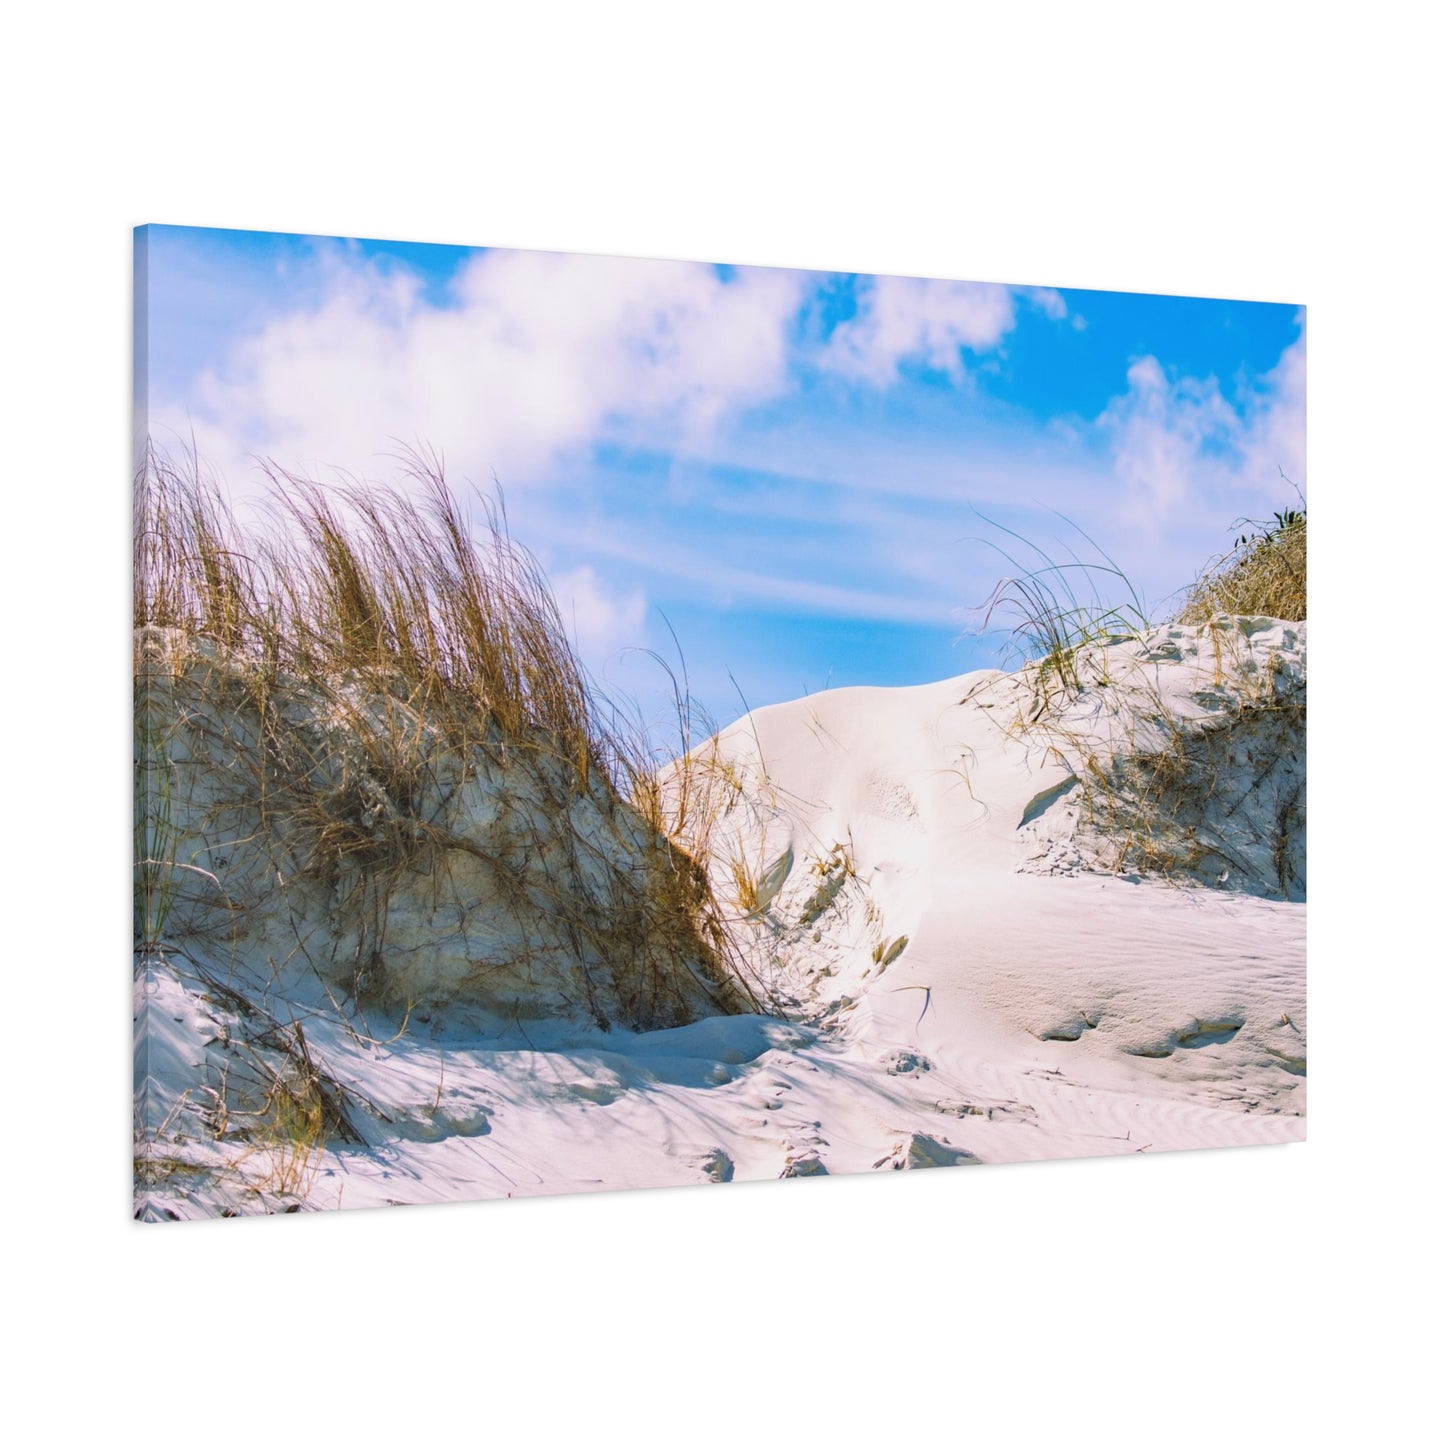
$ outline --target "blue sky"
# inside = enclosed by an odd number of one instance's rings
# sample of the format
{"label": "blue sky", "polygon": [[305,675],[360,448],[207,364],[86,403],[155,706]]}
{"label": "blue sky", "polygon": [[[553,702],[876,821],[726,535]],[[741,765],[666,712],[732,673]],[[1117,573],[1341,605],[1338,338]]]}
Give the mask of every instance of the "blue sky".
{"label": "blue sky", "polygon": [[453,483],[502,484],[514,534],[542,560],[586,662],[608,691],[636,697],[649,720],[658,711],[660,679],[645,650],[682,655],[696,698],[722,724],[742,710],[834,686],[928,682],[999,661],[1000,637],[978,637],[975,611],[1007,565],[986,543],[998,521],[1057,553],[1069,518],[1112,554],[1150,602],[1161,605],[1228,541],[1236,518],[1264,516],[1295,499],[1280,471],[1305,488],[1304,309],[1295,305],[725,266],[150,226],[141,249],[148,353],[137,424],[164,447],[190,444],[242,500],[260,491],[258,456],[323,479],[338,472],[393,481],[398,444],[425,444],[444,454]]}

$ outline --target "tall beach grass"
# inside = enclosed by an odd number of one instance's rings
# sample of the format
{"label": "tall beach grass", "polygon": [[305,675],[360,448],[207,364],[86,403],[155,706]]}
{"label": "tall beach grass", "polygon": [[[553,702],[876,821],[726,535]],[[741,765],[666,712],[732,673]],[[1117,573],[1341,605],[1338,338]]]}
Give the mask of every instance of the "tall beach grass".
{"label": "tall beach grass", "polygon": [[[235,760],[233,814],[259,815],[262,833],[301,870],[349,893],[376,915],[400,874],[463,855],[493,872],[497,891],[545,914],[553,950],[574,954],[596,1022],[653,1028],[686,1021],[695,1011],[698,983],[723,1011],[755,1007],[758,999],[737,965],[705,867],[633,806],[653,792],[649,749],[598,701],[568,638],[551,591],[534,557],[511,536],[500,501],[480,498],[474,520],[461,505],[434,456],[411,456],[403,486],[323,485],[271,466],[260,521],[243,525],[222,489],[191,461],[178,464],[152,450],[136,478],[134,546],[138,838],[137,947],[161,944],[159,906],[183,891],[171,885],[188,860],[152,856],[170,821],[169,766],[156,741],[188,713],[204,717]],[[445,815],[436,798],[487,766],[518,784],[532,843],[490,858]],[[359,999],[378,992],[385,982],[368,957],[359,957],[353,982]],[[582,810],[614,833],[581,832],[573,823]],[[229,927],[244,903],[210,898]],[[517,958],[517,970],[538,976],[535,959]]]}

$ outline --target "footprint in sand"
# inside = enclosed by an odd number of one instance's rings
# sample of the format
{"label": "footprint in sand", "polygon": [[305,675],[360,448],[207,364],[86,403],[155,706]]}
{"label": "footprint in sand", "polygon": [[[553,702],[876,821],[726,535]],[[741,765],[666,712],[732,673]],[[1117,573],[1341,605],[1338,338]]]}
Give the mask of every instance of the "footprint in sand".
{"label": "footprint in sand", "polygon": [[1266,1046],[1264,1052],[1275,1064],[1289,1074],[1304,1076],[1307,1071],[1305,1058],[1301,1055],[1272,1047]]}
{"label": "footprint in sand", "polygon": [[906,1050],[899,1050],[886,1056],[884,1060],[889,1075],[919,1074],[930,1071],[933,1067],[931,1061],[925,1056]]}
{"label": "footprint in sand", "polygon": [[1233,1040],[1244,1025],[1245,1019],[1238,1017],[1203,1020],[1196,1019],[1190,1025],[1173,1030],[1162,1039],[1155,1042],[1125,1047],[1123,1052],[1134,1056],[1148,1058],[1166,1058],[1179,1049],[1199,1049],[1213,1045],[1226,1044]]}
{"label": "footprint in sand", "polygon": [[952,1117],[981,1119],[987,1121],[1002,1121],[1037,1125],[1037,1110],[1031,1105],[1019,1101],[980,1103],[964,1100],[955,1101],[936,1100],[934,1106],[937,1112]]}
{"label": "footprint in sand", "polygon": [[727,1183],[733,1181],[735,1170],[734,1162],[724,1149],[717,1147],[700,1159],[701,1173],[711,1183]]}
{"label": "footprint in sand", "polygon": [[877,816],[890,820],[904,822],[916,819],[919,811],[917,801],[912,793],[904,784],[879,774],[871,774],[864,783],[862,802],[867,811]]}
{"label": "footprint in sand", "polygon": [[941,1167],[983,1163],[980,1159],[969,1151],[952,1146],[947,1140],[923,1133],[915,1133],[906,1141],[902,1141],[887,1155],[873,1163],[874,1170],[889,1168],[896,1170]]}
{"label": "footprint in sand", "polygon": [[1043,1041],[1059,1041],[1074,1042],[1079,1040],[1086,1031],[1092,1030],[1098,1026],[1099,1018],[1081,1013],[1074,1017],[1037,1032],[1036,1036]]}
{"label": "footprint in sand", "polygon": [[779,1178],[792,1178],[825,1176],[829,1172],[816,1150],[809,1150],[801,1154],[788,1156]]}

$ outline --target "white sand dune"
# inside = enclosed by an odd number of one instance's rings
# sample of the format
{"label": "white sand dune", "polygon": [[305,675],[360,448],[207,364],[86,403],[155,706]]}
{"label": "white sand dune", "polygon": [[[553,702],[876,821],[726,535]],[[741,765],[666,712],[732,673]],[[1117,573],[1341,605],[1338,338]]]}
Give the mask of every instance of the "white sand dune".
{"label": "white sand dune", "polygon": [[[753,712],[670,771],[667,786],[712,789],[713,884],[731,907],[729,928],[747,970],[776,1003],[777,1018],[744,1013],[641,1034],[566,1017],[538,1018],[454,999],[393,1017],[295,977],[279,988],[263,954],[171,953],[138,983],[138,1057],[149,1158],[137,1212],[149,1218],[482,1198],[1278,1142],[1303,1138],[1306,1010],[1303,845],[1304,626],[1253,619],[1216,629],[1171,628],[1082,657],[1078,695],[1037,715],[1040,675],[984,672],[914,689],[847,689]],[[267,1029],[300,1038],[341,1122],[316,1149],[232,1140],[217,1115],[263,1050]],[[1163,804],[1190,845],[1142,855],[1136,868],[1105,827],[1145,806],[1127,769],[1113,790],[1095,786],[1120,756],[1167,756],[1179,762]],[[1211,769],[1207,797],[1192,794],[1189,767]]]}

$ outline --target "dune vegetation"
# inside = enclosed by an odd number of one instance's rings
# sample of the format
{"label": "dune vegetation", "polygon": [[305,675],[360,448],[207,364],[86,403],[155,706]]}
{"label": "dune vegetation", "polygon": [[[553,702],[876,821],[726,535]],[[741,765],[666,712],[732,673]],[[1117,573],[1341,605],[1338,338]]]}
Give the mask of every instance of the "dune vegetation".
{"label": "dune vegetation", "polygon": [[[1066,760],[1075,794],[1069,805],[1073,865],[1206,882],[1276,897],[1304,896],[1306,510],[1276,512],[1270,524],[1248,523],[1230,551],[1212,559],[1156,621],[1117,563],[1085,536],[1061,561],[1011,532],[1009,549],[993,547],[1015,570],[999,582],[981,610],[986,626],[1005,620],[1027,686],[1010,722],[1016,734]],[[1187,685],[1160,664],[1188,662]]]}
{"label": "dune vegetation", "polygon": [[1213,561],[1186,592],[1177,620],[1188,623],[1205,623],[1219,615],[1262,615],[1290,621],[1305,621],[1307,597],[1307,513],[1302,503],[1298,510],[1288,508],[1275,514],[1268,524],[1247,524],[1254,529],[1241,534],[1230,551]]}
{"label": "dune vegetation", "polygon": [[[415,457],[404,487],[326,486],[271,468],[269,492],[246,523],[198,468],[149,456],[135,496],[136,1217],[150,1220],[941,1165],[1298,1137],[1303,1066],[1302,917],[1279,904],[1304,900],[1304,523],[1289,513],[1211,567],[1171,621],[1153,624],[1110,558],[1088,551],[1013,569],[985,609],[992,625],[1010,618],[1020,666],[909,688],[844,688],[755,711],[698,744],[685,672],[676,686],[680,747],[666,760],[595,691],[572,649],[546,581],[495,502],[465,511],[433,458]],[[1128,1100],[1127,1120],[1058,1082],[1060,1050],[1110,1098]],[[1231,912],[1191,902],[1201,888],[1235,894]],[[1248,966],[1234,964],[1241,925],[1253,930]],[[1121,890],[1117,876],[1181,886]],[[1277,589],[1299,577],[1299,610]]]}
{"label": "dune vegetation", "polygon": [[[717,904],[697,863],[651,827],[630,801],[652,770],[638,738],[606,725],[535,561],[509,534],[500,508],[483,503],[477,532],[434,463],[414,458],[413,495],[352,485],[329,489],[273,469],[271,497],[259,523],[243,527],[218,487],[153,455],[137,481],[135,516],[137,949],[154,952],[198,934],[227,940],[267,913],[281,878],[299,910],[322,907],[300,884],[325,896],[324,945],[311,937],[293,946],[325,976],[365,1000],[406,1004],[428,990],[538,1003],[548,990],[598,1023],[648,1027],[756,1005],[733,965]],[[490,917],[489,931],[445,977],[402,938],[393,904],[415,913],[420,891]]]}

